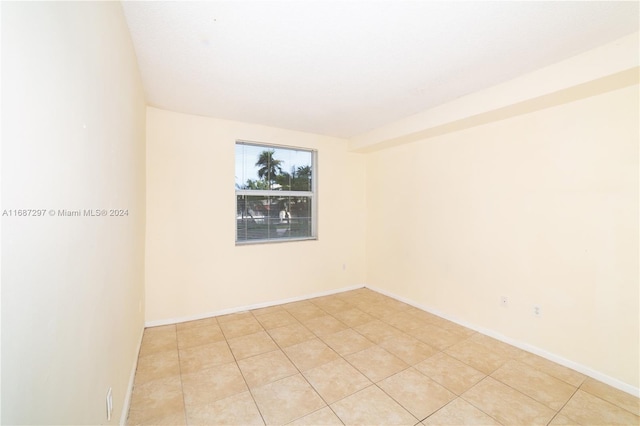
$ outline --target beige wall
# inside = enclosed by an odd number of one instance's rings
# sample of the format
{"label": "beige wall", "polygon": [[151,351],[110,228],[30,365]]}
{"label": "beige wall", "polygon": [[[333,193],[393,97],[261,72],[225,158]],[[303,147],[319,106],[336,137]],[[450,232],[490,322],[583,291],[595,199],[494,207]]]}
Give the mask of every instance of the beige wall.
{"label": "beige wall", "polygon": [[[348,153],[345,140],[249,124],[181,114],[150,107],[147,111],[147,185],[146,318],[148,325],[199,317],[241,307],[267,303],[364,284],[365,268],[365,164],[363,155]],[[237,139],[316,149],[318,153],[318,241],[311,241],[235,246],[234,146]]]}
{"label": "beige wall", "polygon": [[[475,327],[583,367],[627,389],[638,388],[639,373],[638,202],[638,175],[639,99],[636,85],[501,121],[372,153],[367,156],[367,283]],[[541,306],[542,317],[532,315],[533,305]],[[500,296],[508,296],[508,308],[500,307]]]}
{"label": "beige wall", "polygon": [[117,424],[121,417],[143,327],[145,184],[145,104],[135,57],[119,2],[83,3],[50,3],[2,2],[2,209],[129,209],[128,218],[62,217],[2,218],[2,424],[106,424],[106,392],[113,387],[114,410],[111,424]]}

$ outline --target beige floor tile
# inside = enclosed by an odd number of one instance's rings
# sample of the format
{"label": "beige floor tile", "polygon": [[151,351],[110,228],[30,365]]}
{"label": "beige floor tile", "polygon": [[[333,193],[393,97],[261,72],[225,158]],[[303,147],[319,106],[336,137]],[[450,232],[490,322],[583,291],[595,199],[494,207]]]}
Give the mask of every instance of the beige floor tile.
{"label": "beige floor tile", "polygon": [[431,313],[421,310],[417,308],[411,308],[404,311],[414,316],[423,322],[427,323],[434,324],[442,318]]}
{"label": "beige floor tile", "polygon": [[263,331],[263,328],[253,315],[249,313],[250,316],[244,317],[240,319],[224,322],[220,322],[220,326],[226,339],[230,339]]}
{"label": "beige floor tile", "polygon": [[403,361],[379,346],[375,346],[353,354],[346,357],[347,361],[357,368],[362,373],[375,383],[400,371],[405,369],[409,366]]}
{"label": "beige floor tile", "polygon": [[460,398],[457,398],[430,416],[422,422],[423,425],[444,426],[475,425],[500,425],[498,422],[472,405]]}
{"label": "beige floor tile", "polygon": [[414,365],[432,356],[438,352],[436,349],[420,341],[409,335],[401,335],[382,341],[379,345],[410,365]]}
{"label": "beige floor tile", "polygon": [[351,354],[375,345],[374,343],[370,341],[360,334],[352,329],[347,329],[342,331],[324,336],[322,340],[339,354],[343,356]]}
{"label": "beige floor tile", "polygon": [[207,326],[203,326],[192,328],[182,329],[177,331],[178,347],[179,349],[183,349],[212,343],[224,340],[224,336],[219,326],[217,325],[209,325]]}
{"label": "beige floor tile", "polygon": [[282,425],[310,414],[326,406],[324,402],[307,381],[299,374],[297,375],[288,377],[257,388],[253,389],[252,393],[260,411],[267,425]]}
{"label": "beige floor tile", "polygon": [[314,334],[301,324],[293,324],[286,326],[268,330],[270,335],[279,346],[283,348],[316,338]]}
{"label": "beige floor tile", "polygon": [[418,420],[395,401],[376,386],[372,385],[331,405],[331,407],[345,425],[415,425]]}
{"label": "beige floor tile", "polygon": [[633,425],[637,426],[640,422],[640,417],[609,402],[599,398],[579,389],[560,412],[559,414],[573,420],[576,424],[585,425]]}
{"label": "beige floor tile", "polygon": [[254,388],[298,373],[298,371],[280,349],[272,352],[265,353],[238,361],[238,364],[249,387]]}
{"label": "beige floor tile", "polygon": [[627,393],[591,378],[586,378],[580,389],[609,402],[634,414],[640,416],[640,399],[637,398]]}
{"label": "beige floor tile", "polygon": [[264,331],[259,331],[259,332],[241,336],[227,340],[233,354],[237,360],[243,359],[249,357],[278,349],[276,344],[268,333]]}
{"label": "beige floor tile", "polygon": [[351,424],[414,424],[423,419],[423,425],[484,424],[639,424],[640,404],[638,399],[575,371],[366,288],[297,302],[171,325],[144,329],[127,424],[264,424]]}
{"label": "beige floor tile", "polygon": [[572,420],[565,416],[560,414],[557,414],[552,420],[549,424],[549,426],[574,426],[578,424],[573,420]]}
{"label": "beige floor tile", "polygon": [[491,350],[497,353],[506,358],[521,358],[525,351],[522,350],[516,347],[480,333],[474,333],[469,339],[470,341],[478,343]]}
{"label": "beige floor tile", "polygon": [[586,376],[576,371],[563,366],[546,359],[534,354],[523,351],[517,359],[533,367],[567,383],[573,386],[578,387],[582,384]]}
{"label": "beige floor tile", "polygon": [[330,404],[356,392],[372,384],[367,378],[343,359],[336,360],[306,371],[303,374],[314,388],[327,403]]}
{"label": "beige floor tile", "polygon": [[238,312],[230,314],[218,316],[217,319],[219,324],[235,321],[253,318],[254,317],[252,311],[241,311],[243,312]]}
{"label": "beige floor tile", "polygon": [[[380,299],[376,297],[360,297],[351,301],[350,303],[357,308],[364,312],[369,312],[373,311],[372,306],[378,306],[383,299]],[[379,319],[381,317],[377,316],[375,317]]]}
{"label": "beige floor tile", "polygon": [[377,344],[387,339],[398,336],[403,334],[401,331],[377,319],[378,320],[371,321],[354,328],[360,333],[370,340]]}
{"label": "beige floor tile", "polygon": [[357,296],[358,299],[363,298],[365,298],[369,296],[384,297],[384,296],[364,286],[357,289],[351,290],[347,292],[341,293],[339,294],[344,295],[350,295]]}
{"label": "beige floor tile", "polygon": [[236,363],[234,362],[196,372],[182,375],[182,382],[185,404],[188,406],[199,406],[243,392],[248,389],[241,373]]}
{"label": "beige floor tile", "polygon": [[186,412],[189,425],[265,425],[250,392],[243,392],[205,405],[188,406]]}
{"label": "beige floor tile", "polygon": [[155,353],[138,359],[138,362],[135,375],[135,385],[151,381],[181,374],[178,354],[178,350],[172,350]]}
{"label": "beige floor tile", "polygon": [[340,356],[322,341],[316,338],[283,349],[287,355],[300,371],[305,371],[311,369],[340,358]]}
{"label": "beige floor tile", "polygon": [[360,303],[364,299],[368,297],[368,295],[358,290],[349,290],[351,291],[346,291],[342,293],[336,294],[336,296],[348,303],[352,304],[352,305]]}
{"label": "beige floor tile", "polygon": [[[139,413],[134,410],[130,411],[130,417],[127,421],[126,425],[137,426],[178,426],[187,424],[184,409],[181,409],[162,416],[157,413],[150,414],[147,412]],[[143,417],[139,417],[142,413]]]}
{"label": "beige floor tile", "polygon": [[168,336],[175,336],[176,328],[176,324],[172,324],[168,325],[149,327],[145,328],[144,332],[144,336],[148,338],[156,338]]}
{"label": "beige floor tile", "polygon": [[133,425],[154,424],[185,424],[186,421],[180,376],[173,376],[144,383],[140,385],[136,385],[133,390],[130,409],[128,416],[127,424]]}
{"label": "beige floor tile", "polygon": [[399,300],[389,297],[387,297],[383,302],[386,306],[394,309],[397,311],[406,311],[414,307],[412,306]]}
{"label": "beige floor tile", "polygon": [[367,323],[376,319],[372,316],[356,308],[352,308],[343,311],[331,313],[334,317],[350,327],[356,327]]}
{"label": "beige floor tile", "polygon": [[266,330],[281,327],[292,324],[298,323],[298,321],[288,312],[284,310],[279,310],[281,311],[276,311],[257,316],[256,317],[257,319],[262,325]]}
{"label": "beige floor tile", "polygon": [[402,312],[396,312],[391,315],[381,318],[381,322],[382,321],[404,332],[407,332],[424,326],[426,324],[415,316],[405,311]]}
{"label": "beige floor tile", "polygon": [[357,295],[361,297],[369,295],[373,295],[377,296],[381,294],[365,286],[364,286],[342,293],[337,293],[340,294],[352,294]]}
{"label": "beige floor tile", "polygon": [[316,317],[327,315],[327,312],[310,303],[307,305],[298,305],[292,308],[284,307],[298,320],[303,322]]}
{"label": "beige floor tile", "polygon": [[487,377],[463,394],[462,398],[501,423],[508,425],[545,425],[552,419],[556,412],[527,396],[501,383],[490,377]]}
{"label": "beige floor tile", "polygon": [[429,358],[415,365],[416,369],[434,380],[459,396],[476,384],[486,376],[485,374],[444,353],[440,352]]}
{"label": "beige floor tile", "polygon": [[269,306],[267,307],[254,309],[250,311],[256,318],[262,315],[277,312],[283,311],[285,309],[280,305],[275,305],[273,306]]}
{"label": "beige floor tile", "polygon": [[425,418],[451,401],[457,396],[431,379],[411,367],[379,382],[377,385],[415,417],[420,420]]}
{"label": "beige floor tile", "polygon": [[481,344],[467,339],[445,350],[447,354],[457,359],[486,374],[490,374],[504,364],[509,358],[493,351]]}
{"label": "beige floor tile", "polygon": [[379,292],[368,289],[369,293],[365,295],[364,294],[362,299],[365,300],[369,300],[373,303],[374,302],[383,302],[391,299],[390,297]]}
{"label": "beige floor tile", "polygon": [[329,315],[324,315],[322,316],[314,317],[310,319],[303,321],[303,324],[311,331],[315,334],[321,337],[341,331],[347,329],[347,326],[338,320],[333,317]]}
{"label": "beige floor tile", "polygon": [[359,306],[359,309],[379,319],[396,315],[400,312],[397,308],[389,304],[384,301],[380,301],[369,304],[363,304]]}
{"label": "beige floor tile", "polygon": [[316,426],[342,426],[343,424],[340,420],[335,414],[329,407],[325,407],[308,415],[296,420],[288,424],[294,426],[307,426],[311,425]]}
{"label": "beige floor tile", "polygon": [[351,303],[369,303],[378,302],[385,299],[387,297],[379,293],[368,288],[364,287],[362,288],[350,291],[349,293],[353,298]]}
{"label": "beige floor tile", "polygon": [[446,330],[465,338],[471,337],[477,333],[475,331],[463,326],[458,324],[454,322],[443,319],[439,321],[434,323],[433,324],[445,329]]}
{"label": "beige floor tile", "polygon": [[325,304],[330,304],[336,302],[344,303],[344,301],[336,294],[329,294],[331,295],[320,296],[309,299],[307,300],[311,303],[319,306]]}
{"label": "beige floor tile", "polygon": [[360,299],[361,295],[357,292],[359,290],[351,290],[347,291],[335,294],[335,296],[348,303],[352,304]]}
{"label": "beige floor tile", "polygon": [[180,367],[182,375],[210,368],[234,361],[234,358],[230,350],[226,341],[222,341],[180,350],[179,354],[180,358]]}
{"label": "beige floor tile", "polygon": [[510,360],[492,374],[491,377],[517,390],[554,410],[560,410],[576,391],[576,388],[564,382],[519,361]]}
{"label": "beige floor tile", "polygon": [[199,327],[203,326],[218,325],[217,317],[210,317],[202,319],[184,322],[176,324],[177,330],[183,330],[191,328]]}
{"label": "beige floor tile", "polygon": [[170,326],[165,326],[146,328],[144,332],[139,355],[141,357],[164,351],[168,351],[177,350],[176,325],[168,325]]}
{"label": "beige floor tile", "polygon": [[452,346],[457,343],[462,341],[466,338],[457,334],[432,324],[425,324],[424,326],[410,331],[408,334],[437,349],[442,350]]}
{"label": "beige floor tile", "polygon": [[283,309],[284,309],[290,312],[293,311],[299,310],[303,310],[317,308],[311,301],[307,300],[302,300],[300,301],[292,302],[281,305]]}
{"label": "beige floor tile", "polygon": [[354,308],[354,306],[348,303],[344,302],[337,303],[336,301],[336,303],[324,305],[319,307],[329,314],[335,317],[335,314],[348,310],[350,310]]}
{"label": "beige floor tile", "polygon": [[346,302],[338,297],[334,296],[324,296],[326,297],[315,298],[310,301],[321,309],[329,313],[333,313],[343,311],[352,308],[352,305]]}

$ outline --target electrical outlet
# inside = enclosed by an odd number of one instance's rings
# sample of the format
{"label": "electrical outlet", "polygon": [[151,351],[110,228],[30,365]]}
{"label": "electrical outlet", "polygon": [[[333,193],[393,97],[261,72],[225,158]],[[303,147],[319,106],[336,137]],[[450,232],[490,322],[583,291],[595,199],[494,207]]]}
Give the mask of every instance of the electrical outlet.
{"label": "electrical outlet", "polygon": [[108,390],[106,398],[107,419],[109,422],[111,419],[113,408],[112,388],[110,387]]}
{"label": "electrical outlet", "polygon": [[541,316],[541,310],[540,306],[534,304],[533,311],[534,316],[539,317]]}
{"label": "electrical outlet", "polygon": [[505,296],[501,296],[500,305],[504,308],[508,307],[508,298]]}

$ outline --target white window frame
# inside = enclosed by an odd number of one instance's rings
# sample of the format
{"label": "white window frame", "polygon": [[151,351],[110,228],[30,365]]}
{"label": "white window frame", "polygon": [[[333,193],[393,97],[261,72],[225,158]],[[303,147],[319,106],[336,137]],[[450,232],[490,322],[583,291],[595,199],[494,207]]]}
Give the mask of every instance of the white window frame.
{"label": "white window frame", "polygon": [[[235,245],[241,245],[266,244],[299,241],[317,240],[317,225],[318,221],[317,208],[317,161],[318,154],[317,150],[302,147],[282,145],[244,140],[236,140],[235,145],[245,145],[263,148],[266,150],[271,149],[281,149],[310,152],[311,156],[311,191],[297,191],[242,189],[235,188],[236,202]],[[279,197],[305,197],[309,198],[311,205],[311,235],[300,237],[279,237],[259,239],[238,240],[238,196]]]}

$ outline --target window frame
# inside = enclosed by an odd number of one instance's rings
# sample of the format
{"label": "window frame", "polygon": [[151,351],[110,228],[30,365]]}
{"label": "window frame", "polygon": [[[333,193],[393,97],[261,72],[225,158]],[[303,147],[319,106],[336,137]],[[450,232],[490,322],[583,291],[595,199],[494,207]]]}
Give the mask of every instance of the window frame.
{"label": "window frame", "polygon": [[[262,244],[284,243],[288,242],[318,240],[318,199],[317,184],[318,168],[318,151],[314,149],[298,146],[292,146],[238,139],[234,143],[234,157],[237,162],[235,148],[239,145],[244,145],[262,148],[266,150],[273,149],[281,149],[307,152],[311,154],[311,186],[310,191],[302,191],[267,189],[240,189],[235,186],[235,212],[236,222],[234,227],[235,231],[235,246]],[[238,196],[277,197],[305,197],[309,199],[311,204],[310,210],[311,218],[311,235],[302,237],[282,237],[240,240],[238,238]]]}

